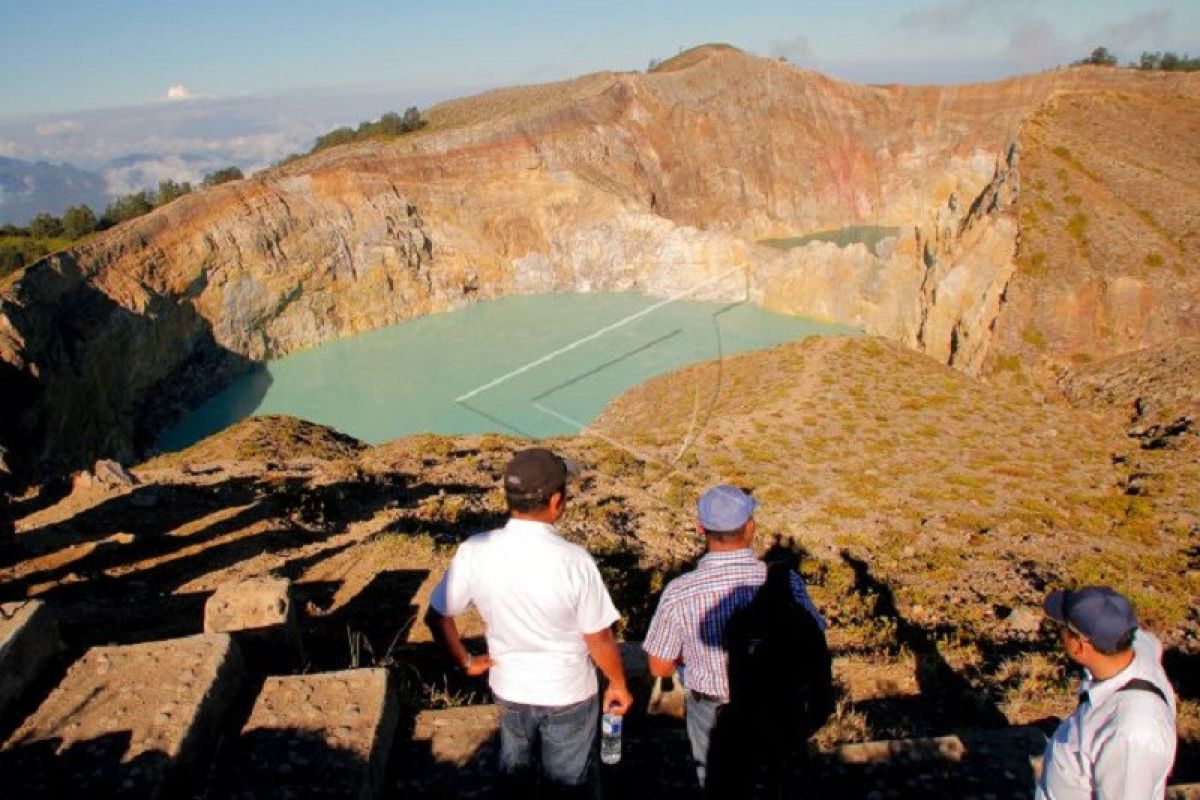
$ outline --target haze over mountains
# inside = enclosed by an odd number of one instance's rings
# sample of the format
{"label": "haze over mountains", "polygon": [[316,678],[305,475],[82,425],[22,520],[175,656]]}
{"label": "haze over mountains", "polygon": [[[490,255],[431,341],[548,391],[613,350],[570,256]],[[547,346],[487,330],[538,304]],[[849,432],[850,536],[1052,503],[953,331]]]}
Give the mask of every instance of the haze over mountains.
{"label": "haze over mountains", "polygon": [[44,212],[58,215],[71,205],[86,204],[95,209],[102,208],[109,195],[104,178],[99,174],[65,164],[52,164],[44,161],[30,162],[0,156],[0,224],[24,224],[37,213]]}
{"label": "haze over mountains", "polygon": [[344,87],[337,90],[311,90],[278,95],[217,98],[184,94],[177,98],[125,108],[102,109],[0,121],[0,224],[22,225],[38,212],[60,213],[68,206],[85,203],[98,212],[114,196],[153,188],[166,179],[197,184],[207,172],[234,165],[249,175],[292,153],[307,151],[317,136],[339,126],[376,118],[383,112],[421,105],[461,92],[428,89],[404,90],[374,87]]}

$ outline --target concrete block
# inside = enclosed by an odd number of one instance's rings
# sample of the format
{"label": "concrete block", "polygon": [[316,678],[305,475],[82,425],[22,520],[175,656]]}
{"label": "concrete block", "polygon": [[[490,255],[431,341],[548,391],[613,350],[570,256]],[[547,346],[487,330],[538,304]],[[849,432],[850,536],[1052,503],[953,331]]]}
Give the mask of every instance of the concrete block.
{"label": "concrete block", "polygon": [[372,798],[381,792],[399,713],[398,704],[385,669],[357,669],[338,672],[268,678],[233,749],[235,753],[221,781],[222,797],[273,797]]}
{"label": "concrete block", "polygon": [[0,604],[0,715],[5,714],[13,703],[20,699],[30,687],[48,661],[63,649],[56,621],[50,609],[41,601],[30,601]]}
{"label": "concrete block", "polygon": [[221,585],[206,602],[204,617],[204,632],[209,633],[229,633],[295,626],[295,615],[291,583],[287,578],[257,577],[241,581]]}
{"label": "concrete block", "polygon": [[134,645],[94,647],[72,666],[63,681],[0,749],[0,772],[12,797],[45,797],[64,796],[153,798],[174,796],[187,789],[186,778],[209,758],[221,720],[238,692],[243,670],[237,646],[227,634],[210,634]]}

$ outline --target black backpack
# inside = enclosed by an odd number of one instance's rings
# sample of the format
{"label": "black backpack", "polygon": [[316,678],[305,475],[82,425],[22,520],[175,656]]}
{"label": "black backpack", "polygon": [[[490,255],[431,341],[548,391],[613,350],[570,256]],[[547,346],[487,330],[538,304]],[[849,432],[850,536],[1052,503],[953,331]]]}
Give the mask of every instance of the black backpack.
{"label": "black backpack", "polygon": [[729,659],[730,707],[758,729],[794,743],[806,740],[824,725],[834,710],[835,696],[832,675],[832,660],[824,633],[808,610],[796,601],[791,588],[791,570],[785,563],[769,566],[767,580],[749,603],[733,614],[724,628],[724,640]]}

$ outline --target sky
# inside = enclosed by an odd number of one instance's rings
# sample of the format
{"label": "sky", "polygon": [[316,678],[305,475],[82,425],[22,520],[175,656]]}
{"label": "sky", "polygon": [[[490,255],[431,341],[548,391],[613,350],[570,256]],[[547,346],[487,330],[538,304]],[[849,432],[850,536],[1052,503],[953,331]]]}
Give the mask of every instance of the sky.
{"label": "sky", "polygon": [[569,0],[462,1],[354,0],[257,0],[185,2],[174,0],[0,0],[0,157],[62,161],[105,172],[115,192],[168,173],[194,177],[223,158],[252,169],[310,144],[313,137],[335,126],[496,86],[557,80],[599,70],[638,70],[694,45],[717,41],[859,82],[956,83],[986,80],[1063,65],[1104,44],[1126,61],[1149,49],[1200,54],[1200,0],[699,0],[576,2]]}

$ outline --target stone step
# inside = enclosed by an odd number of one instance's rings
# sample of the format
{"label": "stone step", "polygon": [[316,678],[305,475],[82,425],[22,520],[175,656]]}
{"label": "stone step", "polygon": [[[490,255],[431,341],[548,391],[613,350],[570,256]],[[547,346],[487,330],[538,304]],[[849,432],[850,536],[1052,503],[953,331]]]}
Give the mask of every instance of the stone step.
{"label": "stone step", "polygon": [[878,765],[891,763],[908,764],[933,761],[960,762],[969,756],[983,756],[992,759],[1008,759],[1027,760],[1041,755],[1047,738],[1038,728],[1030,726],[1014,726],[1006,729],[977,731],[945,736],[875,741],[843,745],[833,752],[832,757],[841,763],[857,765],[870,764]]}
{"label": "stone step", "polygon": [[18,702],[36,680],[41,670],[63,647],[55,618],[48,607],[42,601],[29,601],[0,604],[0,717],[4,716],[14,704]]}
{"label": "stone step", "polygon": [[219,796],[234,798],[368,798],[377,796],[384,787],[384,778],[400,711],[386,669],[357,669],[347,671],[267,678],[244,727],[229,749],[229,763],[223,764],[218,778]]}
{"label": "stone step", "polygon": [[133,645],[93,647],[71,667],[61,683],[7,741],[0,752],[5,787],[13,797],[85,796],[150,798],[174,796],[189,776],[209,759],[221,719],[235,698],[243,676],[240,654],[228,634],[208,634]]}

